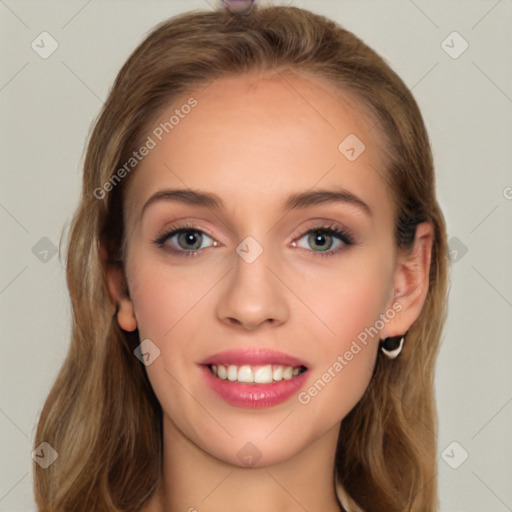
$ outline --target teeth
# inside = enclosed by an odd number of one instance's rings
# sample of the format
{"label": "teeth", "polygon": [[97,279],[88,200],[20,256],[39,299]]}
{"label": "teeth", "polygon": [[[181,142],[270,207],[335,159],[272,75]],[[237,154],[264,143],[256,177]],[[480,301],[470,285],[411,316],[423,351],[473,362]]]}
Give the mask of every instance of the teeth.
{"label": "teeth", "polygon": [[293,368],[291,367],[285,367],[283,371],[283,378],[284,380],[288,380],[292,378],[293,376]]}
{"label": "teeth", "polygon": [[283,367],[281,366],[275,366],[273,371],[273,375],[272,376],[274,381],[281,381],[283,378]]}
{"label": "teeth", "polygon": [[226,368],[224,365],[221,365],[217,366],[213,366],[212,369],[213,373],[217,375],[220,378],[224,380],[228,379],[227,378],[227,373]]}
{"label": "teeth", "polygon": [[263,366],[256,369],[254,373],[254,382],[259,383],[268,383],[272,382],[273,378],[272,377],[272,365],[268,364],[270,365]]}
{"label": "teeth", "polygon": [[254,375],[252,369],[249,365],[242,365],[238,370],[238,382],[241,382],[250,383],[254,382]]}
{"label": "teeth", "polygon": [[250,383],[267,384],[275,381],[288,380],[300,374],[302,369],[298,367],[294,368],[290,366],[274,365],[269,364],[262,366],[243,365],[239,367],[235,365],[212,365],[210,368],[213,374],[222,380],[237,381],[243,383]]}
{"label": "teeth", "polygon": [[230,365],[227,370],[227,379],[231,381],[236,381],[238,378],[238,368],[234,365]]}

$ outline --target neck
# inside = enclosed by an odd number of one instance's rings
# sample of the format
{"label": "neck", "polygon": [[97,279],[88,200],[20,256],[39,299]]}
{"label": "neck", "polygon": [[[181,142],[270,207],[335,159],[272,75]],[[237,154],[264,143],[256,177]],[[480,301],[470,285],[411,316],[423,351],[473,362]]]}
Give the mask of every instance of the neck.
{"label": "neck", "polygon": [[200,512],[207,511],[226,512],[250,510],[270,510],[281,512],[292,512],[308,510],[322,510],[326,512],[339,512],[340,508],[336,496],[333,477],[334,460],[340,424],[336,425],[298,453],[287,459],[262,467],[241,467],[230,464],[206,452],[184,436],[170,419],[164,415],[163,422],[163,437],[164,443],[162,473],[159,488],[144,512],[174,512],[181,511]]}

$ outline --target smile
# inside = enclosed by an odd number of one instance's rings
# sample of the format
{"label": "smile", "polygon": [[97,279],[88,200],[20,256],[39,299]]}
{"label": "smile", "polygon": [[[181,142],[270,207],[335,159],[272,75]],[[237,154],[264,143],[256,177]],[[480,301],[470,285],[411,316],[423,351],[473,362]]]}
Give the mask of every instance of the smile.
{"label": "smile", "polygon": [[207,365],[213,375],[220,379],[235,382],[244,383],[267,384],[284,380],[289,380],[306,371],[306,367],[301,365],[297,367],[273,364],[268,364],[261,366],[243,365],[239,366],[231,364],[222,364],[218,365]]}
{"label": "smile", "polygon": [[246,408],[265,408],[275,406],[288,400],[304,386],[307,380],[309,367],[304,361],[293,356],[272,350],[260,348],[245,348],[226,351],[209,356],[198,363],[208,388],[218,397],[232,406]]}

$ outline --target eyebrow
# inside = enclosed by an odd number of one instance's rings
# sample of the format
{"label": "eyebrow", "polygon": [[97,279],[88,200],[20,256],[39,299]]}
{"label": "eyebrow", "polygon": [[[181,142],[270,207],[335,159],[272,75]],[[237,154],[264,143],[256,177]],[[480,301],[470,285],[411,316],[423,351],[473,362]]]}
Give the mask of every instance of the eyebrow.
{"label": "eyebrow", "polygon": [[[330,203],[344,203],[354,205],[358,207],[368,215],[373,216],[371,208],[360,198],[348,190],[341,188],[334,189],[323,189],[292,194],[287,199],[284,206],[285,210],[295,210]],[[141,218],[148,206],[158,201],[171,201],[189,205],[205,207],[218,210],[222,209],[225,205],[223,200],[215,194],[200,191],[191,189],[170,189],[157,192],[150,197],[143,206],[141,213]]]}
{"label": "eyebrow", "polygon": [[335,189],[315,190],[291,195],[286,202],[286,209],[298,209],[329,203],[345,203],[357,206],[370,216],[374,216],[370,207],[360,198],[348,190],[341,188],[337,188]]}

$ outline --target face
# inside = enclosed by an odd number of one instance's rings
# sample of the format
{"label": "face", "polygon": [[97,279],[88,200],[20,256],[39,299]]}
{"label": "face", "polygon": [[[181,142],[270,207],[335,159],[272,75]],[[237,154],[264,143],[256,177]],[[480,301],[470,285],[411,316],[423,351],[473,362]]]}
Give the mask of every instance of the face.
{"label": "face", "polygon": [[[339,427],[341,421],[360,399],[368,385],[378,349],[379,331],[397,311],[392,309],[396,256],[393,238],[393,207],[388,189],[379,173],[383,166],[382,156],[368,117],[352,98],[318,79],[254,74],[216,81],[185,96],[182,102],[165,111],[147,133],[156,143],[131,176],[124,200],[127,235],[126,277],[130,296],[123,309],[132,308],[141,340],[150,339],[154,360],[145,368],[164,412],[164,428],[224,461],[243,467],[243,450],[255,450],[257,467],[285,460]],[[192,97],[198,102],[192,109],[184,109],[169,133],[154,130]]]}

